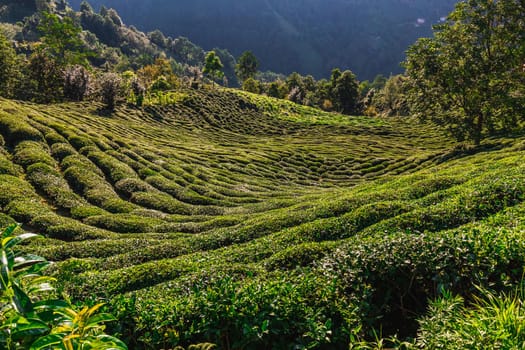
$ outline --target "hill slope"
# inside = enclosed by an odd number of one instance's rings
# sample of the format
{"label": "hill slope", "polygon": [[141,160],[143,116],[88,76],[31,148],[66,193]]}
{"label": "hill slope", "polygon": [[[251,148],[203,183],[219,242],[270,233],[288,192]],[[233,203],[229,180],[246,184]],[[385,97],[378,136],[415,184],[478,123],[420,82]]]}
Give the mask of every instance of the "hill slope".
{"label": "hill slope", "polygon": [[[184,36],[208,50],[217,46],[226,48],[237,57],[245,50],[252,50],[260,60],[262,69],[286,74],[296,71],[302,74],[311,74],[317,77],[328,77],[332,68],[351,69],[361,80],[370,79],[380,73],[387,75],[400,72],[399,63],[404,60],[404,52],[417,38],[430,35],[432,25],[452,10],[455,0],[396,0],[354,1],[340,0],[320,1],[316,0],[284,1],[280,0],[224,1],[197,0],[187,1],[149,0],[145,1],[129,0],[90,0],[95,9],[102,5],[114,8],[120,13],[125,21],[147,31],[158,29],[173,37]],[[71,0],[72,5],[78,7],[80,0]]]}
{"label": "hill slope", "polygon": [[378,119],[337,116],[278,100],[232,91],[183,90],[176,94],[176,104],[138,109],[123,106],[110,116],[100,114],[100,106],[88,103],[45,106],[0,100],[1,151],[0,156],[0,224],[20,221],[25,229],[39,232],[48,237],[25,248],[56,262],[54,272],[73,298],[107,298],[120,320],[119,330],[133,348],[171,346],[206,340],[227,346],[257,348],[322,345],[331,348],[347,348],[350,332],[363,337],[370,328],[381,326],[385,334],[414,335],[414,319],[425,311],[426,299],[435,297],[443,287],[464,294],[475,292],[474,283],[502,288],[519,280],[525,255],[522,245],[525,184],[524,139],[496,139],[475,148],[458,147],[434,127],[405,119]]}

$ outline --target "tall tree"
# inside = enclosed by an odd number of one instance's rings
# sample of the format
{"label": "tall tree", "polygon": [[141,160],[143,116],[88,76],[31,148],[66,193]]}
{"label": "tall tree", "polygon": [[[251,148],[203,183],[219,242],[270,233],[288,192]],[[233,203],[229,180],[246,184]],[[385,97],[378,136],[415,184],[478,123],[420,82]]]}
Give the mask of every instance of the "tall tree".
{"label": "tall tree", "polygon": [[332,102],[335,109],[344,114],[357,114],[359,111],[358,107],[359,93],[359,85],[355,75],[351,71],[347,70],[341,73],[339,69],[335,69],[332,73]]}
{"label": "tall tree", "polygon": [[66,16],[62,18],[55,14],[43,12],[41,22],[38,28],[42,35],[43,48],[49,56],[57,62],[61,66],[65,66],[68,64],[81,64],[86,65],[88,54],[84,49],[84,45],[80,37],[82,29],[74,23],[72,19]]}
{"label": "tall tree", "polygon": [[239,58],[238,62],[236,66],[236,73],[238,78],[240,82],[243,82],[249,78],[254,78],[256,73],[258,69],[259,63],[255,55],[250,51],[245,51]]}
{"label": "tall tree", "polygon": [[4,35],[0,33],[0,96],[7,97],[11,97],[14,89],[18,71],[18,66],[16,54],[11,44],[8,40]]}
{"label": "tall tree", "polygon": [[222,73],[223,65],[220,59],[216,54],[215,51],[211,51],[206,55],[204,63],[203,74],[207,76],[211,79],[213,83],[218,79],[221,79],[224,75],[223,71]]}
{"label": "tall tree", "polygon": [[434,38],[419,39],[409,50],[405,64],[410,81],[409,98],[414,112],[422,117],[430,116],[432,120],[444,126],[459,140],[469,139],[478,145],[484,135],[516,127],[519,119],[523,119],[525,108],[525,98],[524,89],[525,73],[523,67],[525,60],[525,2],[521,0],[468,0],[459,2],[444,24],[434,27]]}

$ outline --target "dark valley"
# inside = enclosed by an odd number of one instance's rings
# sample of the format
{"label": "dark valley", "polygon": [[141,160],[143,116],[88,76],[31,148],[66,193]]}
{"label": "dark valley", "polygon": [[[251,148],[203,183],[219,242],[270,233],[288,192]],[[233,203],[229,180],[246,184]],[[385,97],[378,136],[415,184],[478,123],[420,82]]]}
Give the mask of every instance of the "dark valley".
{"label": "dark valley", "polygon": [[[91,4],[97,11],[101,5],[116,9],[127,24],[132,24],[145,31],[159,30],[173,37],[184,36],[207,50],[217,47],[226,48],[237,57],[244,51],[252,50],[261,62],[261,69],[286,74],[296,71],[302,74],[312,74],[317,78],[328,77],[332,68],[350,69],[361,79],[372,79],[378,74],[388,75],[403,72],[399,64],[403,60],[405,49],[418,38],[431,35],[431,26],[437,23],[452,10],[455,0],[301,0],[297,1],[269,0],[249,0],[245,1],[231,0],[214,1],[208,0],[177,1],[165,0],[91,0]],[[82,0],[71,0],[77,9]]]}

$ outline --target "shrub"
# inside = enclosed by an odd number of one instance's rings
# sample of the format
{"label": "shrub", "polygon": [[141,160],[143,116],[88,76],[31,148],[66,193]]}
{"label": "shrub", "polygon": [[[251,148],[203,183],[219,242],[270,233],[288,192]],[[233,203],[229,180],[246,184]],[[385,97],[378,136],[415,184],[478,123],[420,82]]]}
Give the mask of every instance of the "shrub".
{"label": "shrub", "polygon": [[27,169],[27,178],[35,187],[43,192],[52,202],[54,204],[62,208],[69,209],[85,203],[84,200],[70,189],[68,184],[58,172],[48,165],[43,163],[37,163],[30,165]]}
{"label": "shrub", "polygon": [[420,327],[416,340],[409,349],[440,349],[444,348],[457,349],[478,349],[482,348],[503,349],[519,349],[525,342],[525,331],[523,327],[523,320],[525,316],[525,298],[523,286],[519,289],[506,294],[498,294],[485,289],[480,290],[480,295],[468,308],[464,303],[463,298],[447,293],[442,297],[431,303],[426,316],[419,321]]}
{"label": "shrub", "polygon": [[54,167],[55,161],[50,155],[46,146],[40,142],[30,141],[22,141],[16,146],[13,158],[13,161],[22,166],[26,168],[30,165],[36,163],[44,163]]}
{"label": "shrub", "polygon": [[0,153],[0,174],[5,174],[15,176],[19,176],[22,172],[22,171],[21,167],[17,165],[12,163],[11,161],[7,159]]}
{"label": "shrub", "polygon": [[311,265],[325,256],[330,253],[333,249],[332,245],[315,243],[305,243],[284,249],[273,255],[265,261],[264,265],[268,271],[279,269],[288,270],[297,268],[298,267],[305,267]]}
{"label": "shrub", "polygon": [[99,94],[103,103],[105,104],[107,109],[114,110],[116,103],[119,99],[123,93],[123,85],[121,77],[115,73],[104,73],[99,79]]}
{"label": "shrub", "polygon": [[[157,324],[162,320],[164,324],[153,331],[140,334],[142,341],[154,347],[158,347],[167,343],[171,346],[188,344],[193,342],[210,341],[217,343],[222,348],[256,349],[317,348],[346,349],[342,345],[346,336],[339,331],[353,326],[352,314],[345,309],[351,306],[336,302],[338,298],[332,282],[311,274],[295,275],[290,277],[276,276],[272,280],[246,279],[239,281],[220,273],[193,283],[193,293],[174,299],[162,298],[163,308],[154,308],[149,299],[137,298],[132,318],[137,324],[135,329],[141,329],[148,324]],[[179,337],[169,337],[175,333]],[[231,277],[237,275],[230,272]],[[177,310],[176,314],[170,311]]]}
{"label": "shrub", "polygon": [[116,320],[113,316],[96,311],[104,304],[99,304],[90,308],[85,305],[80,312],[64,301],[51,299],[54,295],[54,290],[51,284],[55,281],[50,277],[43,275],[43,269],[47,266],[47,262],[41,257],[34,255],[23,255],[15,246],[24,241],[37,236],[31,233],[15,234],[16,225],[11,225],[1,233],[1,257],[0,302],[2,306],[2,314],[0,318],[0,344],[4,350],[13,350],[24,348],[38,349],[63,347],[68,349],[81,348],[92,348],[96,347],[126,350],[127,346],[120,340],[104,333],[103,323]]}
{"label": "shrub", "polygon": [[428,300],[436,298],[442,290],[450,290],[454,293],[466,296],[477,293],[475,285],[490,286],[500,290],[521,279],[522,267],[525,262],[524,244],[520,235],[502,231],[489,231],[481,233],[475,229],[470,231],[433,235],[419,235],[404,233],[366,239],[354,239],[321,262],[322,272],[339,281],[342,293],[358,303],[364,325],[370,329],[382,329],[386,335],[399,334],[403,336],[414,334],[416,326],[415,318],[424,313]]}
{"label": "shrub", "polygon": [[36,197],[34,191],[28,183],[17,177],[10,175],[4,175],[0,174],[0,206],[5,206],[11,202],[15,200],[28,199]]}
{"label": "shrub", "polygon": [[14,147],[18,143],[24,141],[42,141],[42,134],[36,129],[32,127],[27,123],[23,117],[8,114],[3,111],[0,111],[0,131],[3,135],[6,142],[9,146]]}
{"label": "shrub", "polygon": [[186,204],[179,201],[168,195],[160,193],[142,192],[135,192],[131,197],[130,201],[140,205],[147,208],[158,210],[168,213],[172,214],[176,214],[189,215],[193,213],[192,207]]}
{"label": "shrub", "polygon": [[89,91],[90,87],[90,78],[89,73],[86,68],[80,65],[76,65],[67,67],[64,72],[64,84],[63,89],[64,97],[73,101],[83,101]]}
{"label": "shrub", "polygon": [[69,144],[67,143],[58,142],[51,145],[51,153],[57,160],[61,161],[68,156],[72,155],[76,153],[75,149]]}
{"label": "shrub", "polygon": [[114,232],[125,233],[132,232],[130,233],[150,232],[154,230],[154,227],[163,223],[163,221],[161,220],[126,214],[116,214],[112,215],[92,216],[85,219],[84,222],[89,225],[107,229]]}

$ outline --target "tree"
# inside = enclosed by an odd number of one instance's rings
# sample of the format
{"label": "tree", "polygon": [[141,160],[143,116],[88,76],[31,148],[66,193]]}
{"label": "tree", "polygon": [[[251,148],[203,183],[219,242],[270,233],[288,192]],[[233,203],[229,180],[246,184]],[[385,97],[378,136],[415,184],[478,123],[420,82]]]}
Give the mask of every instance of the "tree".
{"label": "tree", "polygon": [[67,67],[64,72],[64,85],[63,87],[64,97],[73,101],[83,101],[88,92],[90,85],[90,78],[89,73],[85,67],[78,65]]}
{"label": "tree", "polygon": [[211,79],[214,85],[215,80],[220,79],[225,75],[222,71],[223,65],[221,62],[220,58],[216,55],[215,51],[211,51],[206,55],[204,63],[203,74],[207,76]]}
{"label": "tree", "polygon": [[62,99],[64,82],[62,69],[53,58],[49,55],[47,51],[37,50],[29,57],[29,61],[27,67],[27,72],[26,91],[24,93],[28,95],[27,97],[37,102],[44,103],[56,102]]}
{"label": "tree", "polygon": [[261,91],[261,85],[258,80],[257,80],[253,78],[249,78],[244,81],[242,86],[243,90],[249,92],[259,94]]}
{"label": "tree", "polygon": [[151,88],[153,84],[161,80],[165,81],[168,85],[164,90],[168,90],[177,87],[179,84],[177,76],[173,72],[172,66],[170,60],[163,58],[157,58],[152,65],[147,65],[138,70],[137,74],[146,88]]}
{"label": "tree", "polygon": [[[407,77],[402,75],[394,75],[387,80],[383,88],[381,89],[373,96],[371,105],[373,106],[387,116],[405,116],[409,114],[409,112],[406,94]],[[368,106],[364,105],[369,108],[370,102]],[[374,89],[369,91],[375,91]]]}
{"label": "tree", "polygon": [[76,64],[87,65],[87,60],[88,54],[84,49],[84,45],[80,37],[82,29],[76,25],[70,17],[66,17],[60,18],[59,15],[43,12],[41,22],[38,28],[42,35],[41,41],[44,51],[61,66],[64,67],[69,64]]}
{"label": "tree", "polygon": [[238,78],[241,83],[250,78],[254,78],[256,73],[258,69],[259,63],[255,55],[250,51],[245,51],[239,58],[238,63],[235,70]]}
{"label": "tree", "polygon": [[421,117],[430,116],[430,119],[446,128],[459,140],[471,139],[477,145],[485,135],[517,127],[518,118],[523,119],[525,108],[525,98],[524,89],[525,73],[522,66],[525,61],[525,2],[518,0],[497,1],[493,0],[467,0],[457,4],[445,23],[435,27],[433,38],[420,39],[408,50],[405,66],[410,79],[409,92],[409,101],[414,112]]}
{"label": "tree", "polygon": [[118,74],[110,72],[110,73],[104,73],[100,79],[100,90],[99,90],[102,101],[110,111],[114,110],[117,100],[121,96],[122,92],[122,79]]}
{"label": "tree", "polygon": [[339,69],[334,69],[332,73],[331,84],[332,82],[332,99],[331,99],[335,109],[344,114],[356,114],[360,111],[358,109],[359,91],[359,85],[355,75],[351,71],[347,70],[341,73]]}
{"label": "tree", "polygon": [[11,97],[13,93],[15,86],[16,79],[18,74],[18,64],[16,55],[15,51],[6,37],[0,33],[0,96],[7,97]]}
{"label": "tree", "polygon": [[287,98],[291,101],[295,103],[302,104],[304,98],[306,94],[305,90],[305,86],[303,82],[303,77],[296,72],[292,72],[286,79],[286,83],[288,87],[288,91]]}

